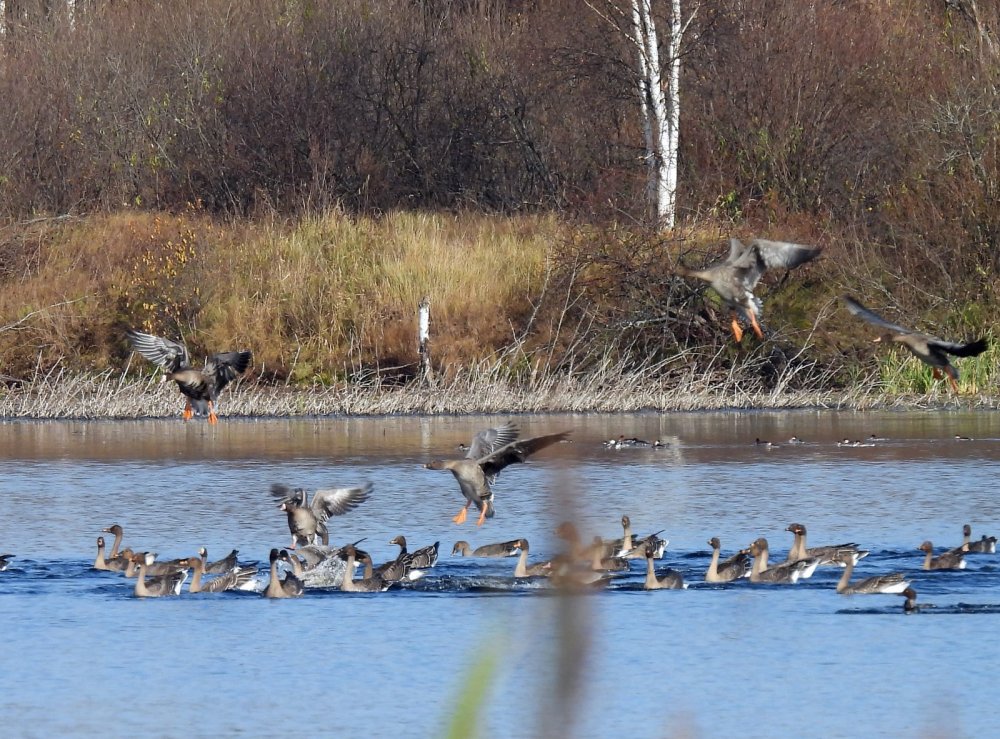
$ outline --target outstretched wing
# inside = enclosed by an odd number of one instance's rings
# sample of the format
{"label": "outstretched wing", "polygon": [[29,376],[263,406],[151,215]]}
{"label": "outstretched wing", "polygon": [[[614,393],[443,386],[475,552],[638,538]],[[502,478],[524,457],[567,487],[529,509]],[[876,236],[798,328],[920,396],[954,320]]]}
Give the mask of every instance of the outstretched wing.
{"label": "outstretched wing", "polygon": [[478,461],[480,466],[487,477],[492,478],[505,468],[511,464],[524,462],[530,455],[553,444],[565,440],[571,432],[561,432],[555,434],[545,435],[517,441],[508,444]]}
{"label": "outstretched wing", "polygon": [[207,360],[203,372],[205,376],[211,378],[212,384],[212,397],[215,398],[224,387],[234,380],[246,370],[252,360],[252,353],[248,351],[240,351],[236,352],[227,352],[214,354]]}
{"label": "outstretched wing", "polygon": [[368,499],[373,487],[373,483],[369,482],[360,487],[317,490],[313,496],[311,506],[314,513],[320,521],[324,521],[331,516],[338,516],[350,512]]}
{"label": "outstretched wing", "polygon": [[845,295],[843,299],[849,311],[854,315],[871,324],[895,333],[902,334],[913,334],[917,332],[912,329],[906,328],[888,321],[873,311],[865,307],[852,297]]}
{"label": "outstretched wing", "polygon": [[125,334],[135,350],[145,358],[170,372],[175,372],[190,365],[187,350],[183,345],[168,339],[130,329]]}
{"label": "outstretched wing", "polygon": [[929,339],[928,343],[933,346],[939,347],[948,353],[959,357],[976,356],[987,350],[988,346],[988,339],[985,337],[974,341],[962,344],[936,339]]}
{"label": "outstretched wing", "polygon": [[759,239],[753,239],[750,246],[751,250],[755,249],[766,269],[792,269],[813,259],[821,253],[823,248],[819,247],[788,242]]}
{"label": "outstretched wing", "polygon": [[280,483],[271,484],[270,493],[274,498],[279,499],[282,503],[287,502],[292,502],[299,506],[305,506],[305,490],[298,488],[293,490],[290,486]]}
{"label": "outstretched wing", "polygon": [[486,429],[477,433],[473,438],[465,458],[477,460],[487,456],[502,447],[517,440],[520,432],[518,427],[511,421],[507,421],[503,426]]}

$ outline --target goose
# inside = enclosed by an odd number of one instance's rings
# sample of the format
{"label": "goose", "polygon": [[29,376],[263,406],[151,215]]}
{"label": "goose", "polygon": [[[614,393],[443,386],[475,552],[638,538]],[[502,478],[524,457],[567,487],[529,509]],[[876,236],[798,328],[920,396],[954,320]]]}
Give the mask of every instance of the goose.
{"label": "goose", "polygon": [[204,574],[224,574],[236,568],[237,564],[238,550],[234,549],[225,558],[209,563],[207,560],[208,553],[205,547],[199,548],[199,555],[202,565]]}
{"label": "goose", "polygon": [[388,543],[400,546],[399,557],[404,559],[407,563],[408,567],[411,571],[419,571],[434,567],[437,561],[438,557],[439,542],[421,548],[412,552],[408,552],[406,538],[399,534]]}
{"label": "goose", "polygon": [[971,541],[971,527],[968,523],[963,526],[963,543],[955,549],[967,553],[987,553],[992,554],[996,553],[996,549],[997,537],[983,535],[980,540]]}
{"label": "goose", "polygon": [[821,253],[821,248],[793,243],[756,238],[746,245],[733,237],[730,241],[730,252],[727,258],[702,270],[693,270],[679,263],[675,269],[676,273],[683,277],[692,277],[708,282],[723,300],[730,312],[732,332],[736,341],[741,342],[744,333],[739,324],[738,315],[749,321],[755,334],[762,340],[764,336],[758,320],[762,309],[761,301],[752,292],[766,270],[780,268],[790,270],[815,258]]}
{"label": "goose", "polygon": [[836,587],[837,592],[844,595],[867,594],[901,594],[909,587],[910,583],[902,573],[894,573],[870,577],[851,585],[850,580],[856,562],[851,558],[846,558],[844,571],[839,580]]}
{"label": "goose", "polygon": [[193,572],[188,592],[192,593],[207,592],[216,593],[240,588],[254,578],[257,573],[257,568],[250,566],[232,568],[218,576],[202,582],[202,576],[206,574],[203,557],[199,555],[182,561],[186,566],[191,568]]}
{"label": "goose", "polygon": [[[595,536],[591,549],[591,569],[595,571],[609,571],[616,572],[629,570],[629,565],[628,560],[623,557],[612,556],[608,557],[603,556],[605,549],[603,539],[599,536]],[[652,550],[656,547],[651,544],[648,548]]]}
{"label": "goose", "polygon": [[933,544],[929,541],[924,541],[917,549],[925,552],[925,558],[922,567],[923,570],[943,570],[966,569],[965,553],[963,551],[955,550],[948,551],[936,557],[933,556]]}
{"label": "goose", "polygon": [[[492,518],[494,514],[492,483],[500,472],[511,464],[524,462],[531,455],[553,444],[567,439],[570,432],[562,432],[513,441],[479,457],[468,456],[459,460],[434,460],[424,465],[424,469],[437,470],[450,470],[455,477],[466,500],[465,505],[452,520],[457,524],[465,523],[470,505],[475,504],[480,513],[477,524],[481,526],[487,518]],[[477,450],[475,442],[469,452],[470,456]]]}
{"label": "goose", "polygon": [[548,577],[553,586],[557,588],[571,590],[601,588],[611,582],[611,577],[591,570],[589,566],[584,567],[575,559],[566,555],[558,555],[549,562],[550,567]]}
{"label": "goose", "polygon": [[807,578],[812,575],[819,563],[819,558],[812,558],[783,563],[768,569],[768,544],[766,538],[758,538],[749,546],[749,553],[754,559],[749,581],[754,583],[795,584],[798,580]]}
{"label": "goose", "polygon": [[353,573],[357,551],[353,545],[348,545],[342,549],[346,562],[345,575],[341,584],[341,590],[347,592],[381,592],[387,590],[390,586],[390,582],[377,575],[370,575],[360,580],[353,580]]}
{"label": "goose", "polygon": [[463,443],[458,445],[459,450],[466,452],[466,459],[479,459],[518,439],[520,432],[519,428],[513,421],[507,421],[503,425],[483,430],[474,435],[471,443],[467,445]]}
{"label": "goose", "polygon": [[114,538],[111,550],[107,555],[107,560],[113,560],[119,556],[119,549],[123,536],[123,528],[116,523],[102,529],[103,533],[109,533],[113,534]]}
{"label": "goose", "polygon": [[8,553],[3,553],[5,554],[0,554],[0,571],[6,571],[9,565],[9,560],[16,557],[16,555]]}
{"label": "goose", "polygon": [[518,540],[520,553],[514,571],[514,578],[523,578],[541,576],[546,576],[550,573],[552,564],[549,561],[538,563],[528,566],[527,562],[529,554],[529,544],[527,539],[522,538]]}
{"label": "goose", "polygon": [[126,570],[128,566],[129,560],[133,553],[129,549],[123,550],[121,554],[113,558],[107,559],[105,555],[105,541],[103,537],[97,537],[97,552],[93,567],[95,569],[103,571],[113,571],[120,572]]}
{"label": "goose", "polygon": [[705,582],[715,583],[730,582],[750,575],[751,568],[751,560],[748,550],[741,550],[723,562],[719,563],[721,543],[718,537],[713,537],[708,542],[714,551],[705,576]]}
{"label": "goose", "polygon": [[148,568],[154,563],[154,554],[147,552],[141,552],[132,556],[138,570],[134,593],[138,597],[157,597],[171,595],[180,595],[182,584],[187,580],[188,572],[185,568],[175,570],[166,574],[149,576]]}
{"label": "goose", "polygon": [[663,577],[657,578],[654,568],[654,559],[655,547],[649,544],[646,548],[646,576],[643,585],[644,590],[665,589],[683,589],[686,587],[681,574],[673,569],[668,569]]}
{"label": "goose", "polygon": [[303,584],[293,573],[287,572],[282,579],[278,577],[278,562],[280,555],[278,549],[271,549],[269,556],[270,568],[269,582],[262,594],[268,598],[290,598],[303,596]]}
{"label": "goose", "polygon": [[209,423],[214,425],[218,422],[214,406],[221,391],[231,382],[244,373],[252,360],[251,351],[234,351],[218,353],[210,356],[201,370],[191,367],[186,347],[171,340],[130,329],[125,334],[135,350],[142,356],[165,370],[160,382],[173,380],[187,399],[183,416],[185,422],[195,415],[207,415]]}
{"label": "goose", "polygon": [[623,515],[621,521],[623,529],[623,538],[614,541],[620,546],[610,552],[605,552],[611,556],[616,556],[628,559],[636,559],[645,558],[646,544],[653,544],[656,559],[662,558],[669,541],[658,537],[662,530],[644,537],[634,537],[631,528],[631,523],[629,515]]}
{"label": "goose", "polygon": [[286,513],[288,525],[292,538],[291,549],[295,549],[298,542],[302,541],[306,544],[315,544],[319,539],[325,547],[329,542],[328,530],[326,522],[332,516],[340,516],[353,510],[368,499],[374,486],[369,482],[362,486],[356,487],[315,490],[310,501],[305,490],[298,488],[294,490],[283,484],[272,484],[270,491],[273,497],[281,499],[279,508]]}
{"label": "goose", "polygon": [[452,555],[488,558],[495,558],[516,556],[520,552],[519,545],[520,539],[499,543],[483,545],[472,550],[468,542],[463,540],[458,541],[453,545]]}
{"label": "goose", "polygon": [[943,340],[890,322],[849,296],[844,296],[843,300],[852,314],[873,325],[886,330],[884,334],[876,338],[874,342],[897,342],[904,346],[921,361],[932,367],[934,379],[941,379],[942,373],[947,377],[954,392],[959,393],[957,381],[959,374],[956,368],[949,362],[948,355],[959,357],[977,356],[988,349],[988,341],[985,337],[965,343],[957,343]]}
{"label": "goose", "polygon": [[868,555],[870,551],[859,549],[857,543],[849,543],[807,548],[806,543],[807,529],[803,524],[793,523],[786,527],[786,531],[793,533],[794,537],[793,545],[789,551],[786,562],[791,562],[814,557],[819,558],[819,565],[835,565],[843,567],[847,559],[852,559],[854,563]]}

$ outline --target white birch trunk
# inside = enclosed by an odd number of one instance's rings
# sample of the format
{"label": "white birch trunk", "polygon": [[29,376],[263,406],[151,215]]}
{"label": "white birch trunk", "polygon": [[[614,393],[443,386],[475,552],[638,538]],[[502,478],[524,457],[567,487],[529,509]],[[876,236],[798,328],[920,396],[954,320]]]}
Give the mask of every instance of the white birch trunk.
{"label": "white birch trunk", "polygon": [[420,376],[422,384],[434,384],[434,379],[430,355],[429,342],[430,301],[427,295],[418,304],[418,348],[420,360]]}

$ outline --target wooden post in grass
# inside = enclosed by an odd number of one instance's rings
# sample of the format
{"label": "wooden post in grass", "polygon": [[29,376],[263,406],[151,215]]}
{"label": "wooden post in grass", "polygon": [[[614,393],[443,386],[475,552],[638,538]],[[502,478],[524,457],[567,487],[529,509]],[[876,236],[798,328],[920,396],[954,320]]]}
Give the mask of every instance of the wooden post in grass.
{"label": "wooden post in grass", "polygon": [[418,306],[418,334],[419,368],[420,381],[422,385],[434,385],[434,378],[429,349],[429,338],[430,304],[429,296],[424,296]]}

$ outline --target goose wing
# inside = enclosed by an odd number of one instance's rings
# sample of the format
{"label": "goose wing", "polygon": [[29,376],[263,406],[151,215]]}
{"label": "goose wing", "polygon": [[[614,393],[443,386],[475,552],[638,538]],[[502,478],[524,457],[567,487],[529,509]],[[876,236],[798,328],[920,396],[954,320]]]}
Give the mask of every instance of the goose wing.
{"label": "goose wing", "polygon": [[792,269],[818,256],[822,248],[788,242],[767,240],[756,238],[747,246],[737,249],[736,245],[731,245],[729,264],[737,270],[741,280],[750,289],[756,286],[766,269]]}
{"label": "goose wing", "polygon": [[306,495],[304,490],[300,488],[293,489],[288,485],[281,483],[271,484],[270,491],[271,496],[277,499],[282,503],[288,502],[300,506],[305,506]]}
{"label": "goose wing", "polygon": [[188,350],[183,345],[168,339],[130,329],[125,334],[133,347],[141,356],[170,372],[174,372],[189,366]]}
{"label": "goose wing", "polygon": [[252,359],[252,351],[237,351],[219,353],[209,356],[202,373],[212,382],[212,397],[215,398],[227,384],[238,378],[248,367]]}
{"label": "goose wing", "polygon": [[843,299],[850,313],[871,324],[898,334],[905,334],[910,335],[919,333],[914,330],[889,322],[878,314],[867,308],[851,296],[844,295]]}
{"label": "goose wing", "polygon": [[485,457],[478,460],[478,463],[487,477],[492,478],[505,468],[511,464],[524,462],[530,455],[553,444],[565,440],[571,432],[560,432],[558,433],[534,437],[509,443]]}
{"label": "goose wing", "polygon": [[317,490],[313,495],[311,507],[318,520],[325,521],[331,516],[338,516],[350,512],[368,499],[373,487],[373,483],[369,482],[363,486],[357,487]]}
{"label": "goose wing", "polygon": [[502,426],[486,429],[477,433],[473,438],[465,458],[477,460],[490,454],[500,448],[517,440],[519,433],[519,429],[512,421],[508,421]]}

